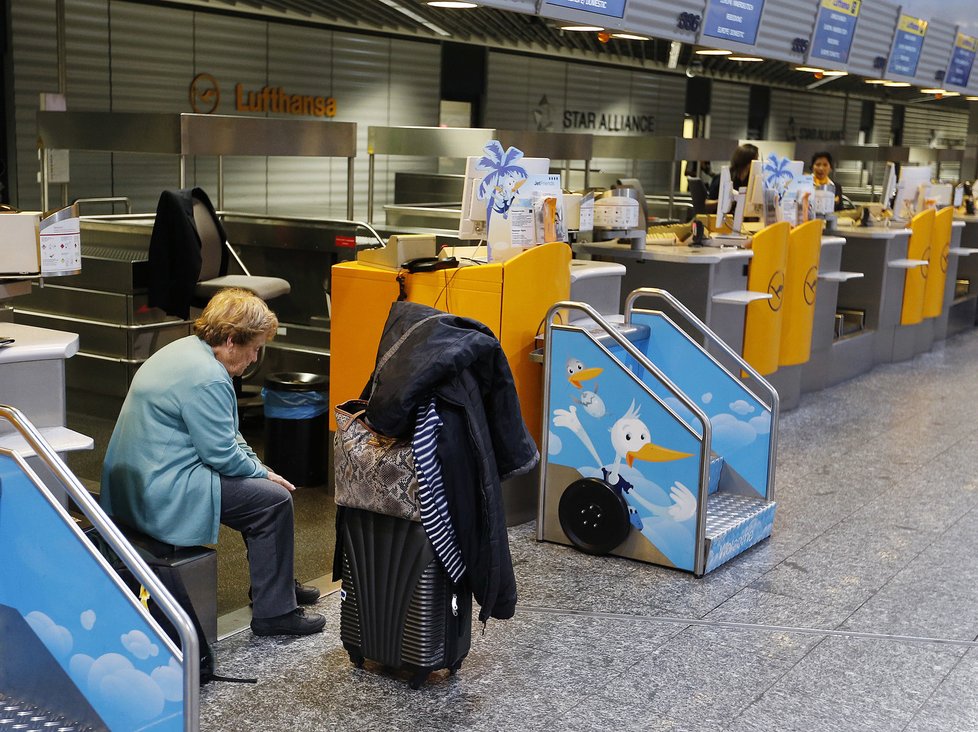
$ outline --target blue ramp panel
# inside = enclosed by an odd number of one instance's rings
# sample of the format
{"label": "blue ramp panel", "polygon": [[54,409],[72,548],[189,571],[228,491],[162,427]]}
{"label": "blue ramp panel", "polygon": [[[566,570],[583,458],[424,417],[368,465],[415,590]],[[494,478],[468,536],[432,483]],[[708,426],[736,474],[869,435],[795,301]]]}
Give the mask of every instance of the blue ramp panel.
{"label": "blue ramp panel", "polygon": [[35,690],[47,691],[47,706],[55,707],[60,700],[53,697],[51,681],[74,686],[78,693],[63,695],[82,698],[90,709],[62,711],[88,717],[93,728],[132,732],[136,730],[183,730],[183,676],[180,654],[58,504],[40,491],[24,471],[29,469],[8,455],[0,455],[0,617],[5,658],[16,658],[40,653],[41,657],[15,679],[3,679],[23,696]]}
{"label": "blue ramp panel", "polygon": [[628,505],[632,533],[653,546],[669,565],[692,572],[694,567],[702,446],[698,428],[691,429],[653,397],[628,368],[580,330],[554,328],[550,334],[550,380],[548,426],[548,464],[572,469],[582,477],[602,478],[622,495]]}
{"label": "blue ramp panel", "polygon": [[[706,413],[712,424],[712,451],[717,454],[749,484],[759,497],[768,496],[768,473],[770,461],[772,416],[769,408],[755,397],[744,385],[710,357],[666,316],[659,312],[632,311],[631,323],[649,326],[649,339],[642,345],[649,360]],[[698,425],[698,420],[660,385],[653,376],[642,373],[642,378],[681,416],[692,426]]]}

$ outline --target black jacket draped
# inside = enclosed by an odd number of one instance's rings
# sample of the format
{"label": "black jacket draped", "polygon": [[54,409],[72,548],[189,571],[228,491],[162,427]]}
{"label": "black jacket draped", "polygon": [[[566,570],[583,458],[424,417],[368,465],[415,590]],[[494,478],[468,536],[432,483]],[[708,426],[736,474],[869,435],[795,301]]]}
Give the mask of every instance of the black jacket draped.
{"label": "black jacket draped", "polygon": [[497,339],[484,324],[411,302],[393,303],[379,345],[376,367],[364,396],[369,398],[366,417],[372,428],[388,436],[407,437],[412,433],[418,406],[428,403],[433,394],[443,424],[437,448],[449,509],[466,567],[466,576],[481,611],[479,617],[484,623],[489,617],[504,619],[514,616],[516,600],[516,584],[508,542],[500,481],[533,469],[540,456],[524,423],[510,367]]}

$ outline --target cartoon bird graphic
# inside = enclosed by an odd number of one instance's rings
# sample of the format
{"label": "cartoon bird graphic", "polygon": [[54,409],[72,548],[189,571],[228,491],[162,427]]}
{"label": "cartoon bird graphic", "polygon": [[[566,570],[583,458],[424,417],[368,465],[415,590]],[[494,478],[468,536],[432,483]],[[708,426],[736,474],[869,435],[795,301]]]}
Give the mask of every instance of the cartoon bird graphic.
{"label": "cartoon bird graphic", "polygon": [[611,445],[615,451],[615,458],[610,471],[608,471],[608,482],[613,485],[618,482],[620,465],[623,459],[630,468],[636,459],[648,462],[667,462],[688,457],[692,454],[669,449],[652,443],[649,429],[639,417],[639,412],[633,400],[626,414],[614,423],[610,430]]}
{"label": "cartoon bird graphic", "polygon": [[569,382],[575,387],[579,389],[583,389],[583,382],[593,379],[602,373],[603,369],[597,367],[587,368],[581,360],[575,357],[567,358],[566,367]]}

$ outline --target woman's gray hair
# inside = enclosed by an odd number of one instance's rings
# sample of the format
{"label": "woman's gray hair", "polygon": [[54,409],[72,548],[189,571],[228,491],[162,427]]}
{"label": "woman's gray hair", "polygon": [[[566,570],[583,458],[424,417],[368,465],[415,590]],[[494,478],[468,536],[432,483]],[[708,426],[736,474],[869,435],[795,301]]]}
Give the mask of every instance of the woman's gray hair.
{"label": "woman's gray hair", "polygon": [[213,347],[224,343],[230,338],[233,343],[241,345],[248,343],[261,335],[270,340],[276,333],[278,326],[278,319],[263,300],[250,291],[239,288],[228,288],[219,291],[211,298],[201,315],[193,322],[194,334]]}

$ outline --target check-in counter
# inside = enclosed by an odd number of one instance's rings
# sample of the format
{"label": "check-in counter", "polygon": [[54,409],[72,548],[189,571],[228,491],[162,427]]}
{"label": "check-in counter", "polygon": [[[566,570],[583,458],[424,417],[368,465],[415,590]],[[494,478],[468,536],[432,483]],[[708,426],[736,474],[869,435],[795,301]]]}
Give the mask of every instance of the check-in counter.
{"label": "check-in counter", "polygon": [[842,265],[842,254],[846,240],[843,236],[829,235],[822,236],[812,334],[810,359],[802,367],[801,389],[803,393],[815,391],[840,382],[853,375],[847,367],[853,352],[858,356],[862,355],[862,371],[872,367],[871,350],[866,347],[867,335],[863,330],[846,339],[837,325],[839,290],[843,283],[864,277],[862,272],[843,270]]}
{"label": "check-in counter", "polygon": [[[932,253],[931,262],[931,269],[935,266],[934,261],[942,270],[944,279],[941,285],[941,307],[933,322],[933,334],[935,342],[945,340],[948,334],[951,310],[954,303],[958,268],[961,259],[968,256],[963,253],[960,243],[965,224],[963,221],[952,221],[949,240],[945,242],[942,251]],[[971,298],[972,307],[978,298]],[[974,323],[974,316],[970,321]]]}
{"label": "check-in counter", "polygon": [[[959,215],[955,218],[949,262],[949,279],[953,287],[947,325],[947,336],[974,327],[978,318],[978,255],[978,216]],[[955,276],[951,278],[950,271],[954,266]]]}
{"label": "check-in counter", "polygon": [[[735,351],[740,354],[743,350],[745,307],[751,301],[769,297],[763,294],[748,292],[748,266],[753,255],[750,249],[648,245],[640,251],[612,242],[576,243],[573,248],[578,256],[621,263],[626,269],[621,285],[621,292],[625,295],[645,286],[664,289],[678,299]],[[699,335],[689,334],[697,340]]]}
{"label": "check-in counter", "polygon": [[[901,320],[906,270],[911,267],[923,266],[923,262],[917,263],[907,258],[910,229],[898,228],[854,227],[836,232],[845,237],[847,242],[842,251],[841,269],[850,272],[863,272],[864,278],[848,280],[839,284],[838,305],[843,324],[843,337],[848,341],[843,358],[833,360],[833,367],[827,385],[838,383],[868,370],[876,363],[888,363],[894,361],[895,336]],[[906,358],[913,354],[914,340],[905,336],[902,346],[909,344],[909,353],[901,356]]]}

